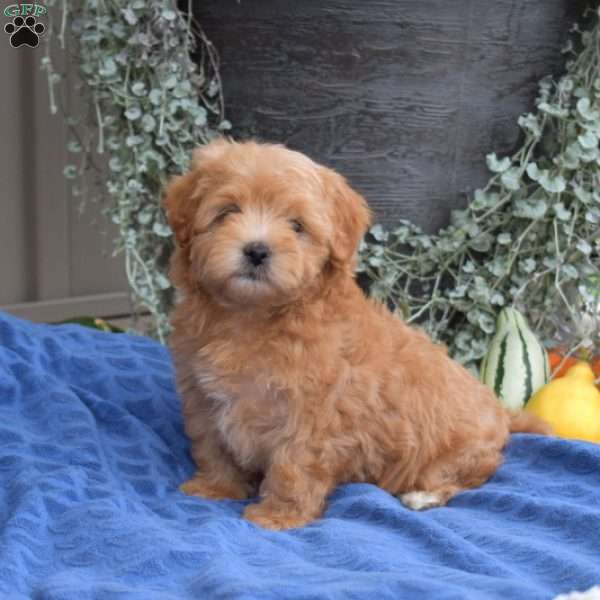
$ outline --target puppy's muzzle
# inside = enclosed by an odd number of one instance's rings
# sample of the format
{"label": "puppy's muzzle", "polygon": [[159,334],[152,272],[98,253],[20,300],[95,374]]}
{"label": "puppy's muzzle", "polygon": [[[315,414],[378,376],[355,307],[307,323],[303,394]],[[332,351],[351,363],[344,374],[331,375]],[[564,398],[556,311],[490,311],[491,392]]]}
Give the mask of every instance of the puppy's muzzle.
{"label": "puppy's muzzle", "polygon": [[269,246],[262,242],[252,242],[243,247],[243,251],[247,264],[255,268],[263,266],[267,263],[271,253]]}

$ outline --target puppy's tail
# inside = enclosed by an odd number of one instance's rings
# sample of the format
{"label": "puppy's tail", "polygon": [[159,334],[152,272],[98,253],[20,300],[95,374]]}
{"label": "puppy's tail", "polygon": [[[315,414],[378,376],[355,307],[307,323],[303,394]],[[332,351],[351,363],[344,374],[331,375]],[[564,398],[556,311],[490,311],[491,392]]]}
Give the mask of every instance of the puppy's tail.
{"label": "puppy's tail", "polygon": [[553,432],[552,427],[547,423],[535,415],[522,411],[515,413],[509,412],[509,429],[511,433],[532,433],[546,435],[551,435]]}

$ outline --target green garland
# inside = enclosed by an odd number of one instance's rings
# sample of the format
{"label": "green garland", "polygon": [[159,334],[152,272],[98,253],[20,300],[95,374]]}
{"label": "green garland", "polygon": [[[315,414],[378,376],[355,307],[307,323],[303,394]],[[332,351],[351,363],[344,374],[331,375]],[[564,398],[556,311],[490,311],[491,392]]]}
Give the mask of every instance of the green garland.
{"label": "green garland", "polygon": [[524,139],[521,147],[513,156],[500,159],[494,154],[487,155],[487,164],[493,175],[484,189],[477,190],[467,209],[452,211],[450,226],[433,235],[426,235],[418,226],[404,220],[389,233],[376,224],[362,246],[359,269],[370,281],[370,293],[401,312],[408,321],[420,323],[434,338],[448,345],[451,355],[474,369],[485,352],[495,329],[495,316],[504,305],[515,304],[524,312],[548,345],[566,344],[573,351],[576,347],[599,342],[600,206],[600,30],[597,12],[591,30],[580,33],[580,49],[576,54],[571,43],[565,51],[572,56],[566,66],[566,72],[557,83],[546,77],[540,84],[535,112],[518,118]]}
{"label": "green garland", "polygon": [[[151,333],[164,341],[168,328],[167,315],[173,301],[173,291],[166,275],[168,260],[172,247],[171,233],[160,205],[164,184],[171,175],[185,170],[193,148],[208,141],[230,126],[223,116],[223,104],[216,51],[191,19],[191,3],[187,16],[179,11],[174,0],[131,0],[127,2],[107,2],[100,0],[63,0],[59,6],[52,0],[50,15],[59,19],[51,23],[47,43],[47,52],[41,64],[48,74],[52,113],[62,104],[56,96],[55,86],[62,78],[55,72],[51,40],[56,37],[64,50],[69,40],[75,40],[72,62],[79,64],[84,102],[92,110],[76,119],[68,114],[72,136],[67,146],[74,160],[65,169],[65,176],[73,180],[74,195],[102,203],[105,216],[119,228],[114,251],[124,255],[126,271],[136,312],[149,311],[153,322]],[[198,52],[195,63],[190,53]]]}
{"label": "green garland", "polygon": [[[496,313],[506,304],[517,303],[547,339],[555,339],[562,324],[579,345],[598,335],[597,318],[600,241],[600,151],[600,30],[596,13],[594,27],[581,35],[578,54],[571,49],[565,75],[557,82],[542,80],[535,112],[519,118],[524,140],[519,152],[500,160],[493,153],[486,158],[493,175],[486,188],[477,191],[468,208],[452,212],[451,226],[431,236],[405,220],[390,232],[375,224],[361,248],[360,272],[369,279],[371,294],[398,310],[411,322],[418,322],[438,340],[446,343],[454,357],[473,368],[485,351],[493,333]],[[99,0],[65,0],[50,12],[60,17],[47,36],[48,52],[41,65],[47,70],[53,112],[58,108],[54,90],[60,78],[55,72],[50,50],[53,36],[65,47],[69,29],[76,41],[74,52],[91,111],[76,123],[69,115],[74,135],[67,146],[75,158],[64,174],[74,180],[74,194],[82,196],[91,170],[103,187],[88,185],[84,198],[101,201],[105,215],[119,227],[115,251],[123,253],[136,310],[149,310],[153,318],[153,333],[163,340],[168,330],[167,315],[174,298],[166,274],[172,236],[160,206],[161,192],[169,176],[185,169],[192,149],[231,127],[224,118],[216,52],[188,15],[179,12],[173,0],[131,0],[125,3],[109,3]],[[190,58],[198,39],[200,47],[199,68]]]}

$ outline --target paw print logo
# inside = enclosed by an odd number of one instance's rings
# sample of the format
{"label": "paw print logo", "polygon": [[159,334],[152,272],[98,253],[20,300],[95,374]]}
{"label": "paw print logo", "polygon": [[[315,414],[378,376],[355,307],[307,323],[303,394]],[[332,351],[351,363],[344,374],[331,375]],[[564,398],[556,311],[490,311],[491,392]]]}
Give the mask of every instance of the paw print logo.
{"label": "paw print logo", "polygon": [[36,17],[29,15],[25,19],[21,16],[17,16],[10,22],[5,25],[4,30],[10,37],[10,45],[15,48],[24,45],[34,48],[38,46],[39,42],[39,37],[45,33],[45,26],[37,21]]}

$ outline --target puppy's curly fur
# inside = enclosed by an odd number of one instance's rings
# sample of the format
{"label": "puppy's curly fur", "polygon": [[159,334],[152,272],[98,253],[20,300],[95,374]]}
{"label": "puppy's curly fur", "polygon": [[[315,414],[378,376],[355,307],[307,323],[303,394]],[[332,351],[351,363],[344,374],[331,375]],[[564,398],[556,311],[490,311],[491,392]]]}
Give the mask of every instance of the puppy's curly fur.
{"label": "puppy's curly fur", "polygon": [[270,529],[283,529],[305,525],[322,515],[328,494],[341,482],[372,482],[401,497],[405,504],[416,509],[442,505],[461,490],[483,484],[499,466],[510,431],[547,432],[545,425],[526,414],[508,415],[491,392],[421,331],[409,327],[377,302],[366,299],[352,277],[356,250],[371,218],[366,203],[340,175],[283,146],[218,140],[195,152],[191,171],[171,181],[164,200],[176,241],[170,275],[181,297],[172,315],[172,346],[187,431],[199,471],[181,487],[187,493],[210,498],[248,498],[259,488],[260,501],[245,508],[245,518]]}

